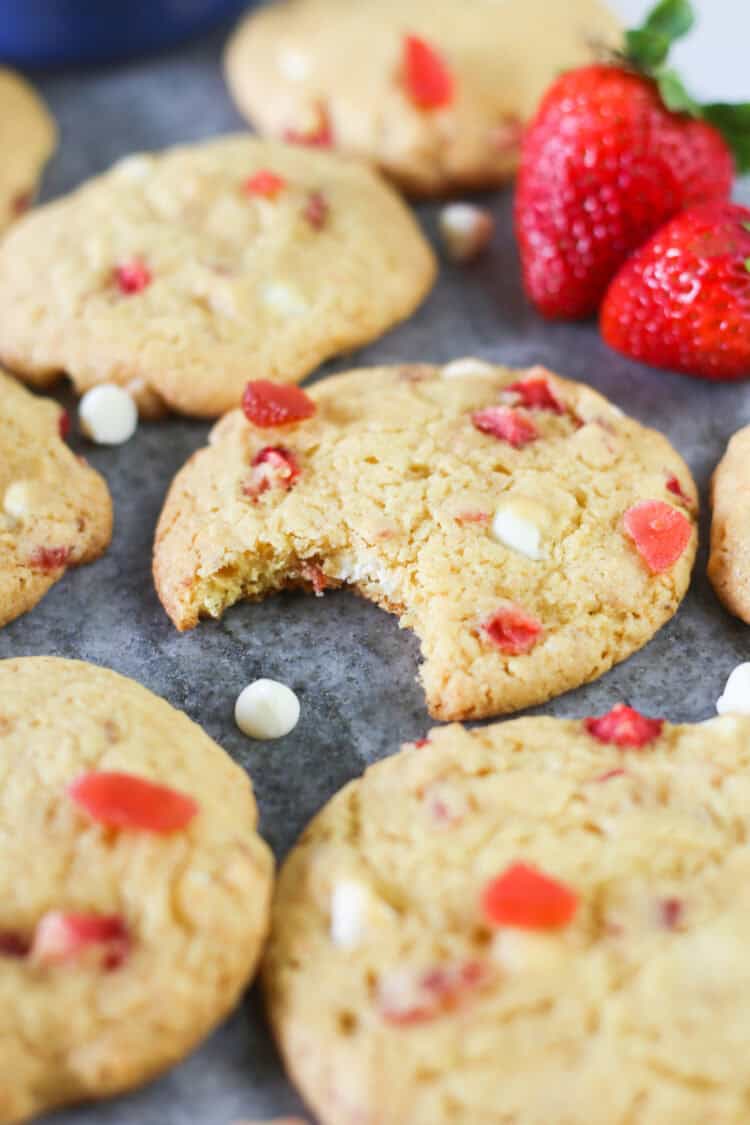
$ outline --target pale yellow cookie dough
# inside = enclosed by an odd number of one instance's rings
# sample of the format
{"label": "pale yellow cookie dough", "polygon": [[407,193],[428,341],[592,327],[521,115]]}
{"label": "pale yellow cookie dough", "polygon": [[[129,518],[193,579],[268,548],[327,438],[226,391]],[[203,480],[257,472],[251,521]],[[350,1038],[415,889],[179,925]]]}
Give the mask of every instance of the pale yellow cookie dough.
{"label": "pale yellow cookie dough", "polygon": [[[0,249],[0,357],[24,379],[43,386],[67,372],[79,393],[103,381],[127,386],[145,415],[167,408],[190,414],[213,417],[237,405],[248,378],[298,381],[327,358],[373,339],[413,312],[433,284],[435,259],[410,212],[390,187],[358,161],[236,135],[152,155],[130,156],[68,197],[41,208],[16,226]],[[273,200],[246,190],[247,180],[266,169],[284,178],[286,185]],[[121,292],[116,271],[122,268],[149,281],[139,292]],[[313,194],[317,201],[312,223],[306,214]]]}
{"label": "pale yellow cookie dough", "polygon": [[[46,657],[0,661],[0,1123],[19,1122],[60,1104],[114,1094],[144,1082],[185,1056],[231,1009],[252,974],[266,933],[272,872],[271,854],[256,832],[257,814],[249,778],[196,724],[133,681],[89,664]],[[66,796],[66,787],[82,773],[92,771],[123,771],[175,789],[197,800],[199,811],[186,828],[165,837],[138,829],[109,829],[93,822]],[[121,917],[129,935],[129,951],[120,967],[107,971],[87,957],[49,966],[7,952],[9,937],[30,940],[41,918],[51,910]]]}
{"label": "pale yellow cookie dough", "polygon": [[[325,119],[337,147],[372,160],[410,192],[424,194],[495,185],[512,177],[518,163],[522,127],[532,116],[542,94],[561,71],[592,61],[601,44],[619,45],[619,25],[602,0],[286,0],[250,12],[229,45],[226,61],[227,80],[239,108],[261,132],[274,136],[308,132]],[[429,111],[415,106],[404,87],[402,62],[404,35],[417,34],[440,53],[453,76],[456,96],[450,105]]]}
{"label": "pale yellow cookie dough", "polygon": [[[506,388],[516,380],[539,375],[469,361],[440,368],[425,365],[356,371],[323,379],[308,391],[318,410],[313,418],[297,425],[264,431],[250,424],[239,409],[216,425],[207,448],[194,455],[174,480],[155,537],[154,573],[160,598],[178,629],[192,628],[201,617],[218,617],[239,598],[261,598],[287,586],[349,586],[393,612],[420,637],[424,661],[420,672],[431,714],[444,719],[490,716],[535,704],[597,677],[646,643],[676,610],[688,587],[697,534],[671,569],[652,576],[622,527],[626,509],[644,499],[664,500],[693,516],[666,487],[673,475],[693,503],[697,495],[687,467],[663,436],[632,421],[590,388],[541,372],[564,404],[565,414],[536,410],[520,411],[538,429],[539,439],[520,449],[475,429],[472,413],[507,399]],[[510,656],[494,647],[482,629],[484,622],[510,602],[539,620],[544,633],[528,654]],[[253,458],[266,446],[286,448],[296,459],[301,473],[293,488],[273,487],[253,498]],[[501,508],[538,533],[537,549],[529,554],[495,538],[494,517]]]}
{"label": "pale yellow cookie dough", "polygon": [[68,568],[92,561],[101,555],[110,543],[112,528],[112,505],[107,487],[102,477],[72,453],[61,437],[62,411],[53,401],[37,397],[0,370],[0,627],[33,607]]}
{"label": "pale yellow cookie dough", "polygon": [[735,434],[715,472],[712,484],[713,518],[711,532],[711,552],[708,567],[708,573],[717,594],[728,610],[750,624],[750,427],[746,427]]}
{"label": "pale yellow cookie dough", "polygon": [[[264,972],[270,1016],[288,1071],[322,1125],[747,1125],[750,1098],[750,852],[746,840],[750,789],[750,719],[726,718],[695,726],[664,726],[660,738],[639,750],[624,751],[595,741],[580,722],[531,717],[468,732],[457,726],[432,731],[428,747],[409,749],[374,766],[335,796],[307,829],[280,872]],[[569,925],[555,932],[491,925],[480,907],[484,886],[519,861],[567,885],[578,897],[578,910]],[[342,941],[340,911],[348,901],[348,941]],[[424,1016],[408,1017],[421,1003]]]}
{"label": "pale yellow cookie dough", "polygon": [[19,74],[0,66],[0,151],[2,155],[0,162],[0,232],[18,219],[32,203],[43,170],[56,145],[57,133],[55,123],[41,99],[27,82]]}

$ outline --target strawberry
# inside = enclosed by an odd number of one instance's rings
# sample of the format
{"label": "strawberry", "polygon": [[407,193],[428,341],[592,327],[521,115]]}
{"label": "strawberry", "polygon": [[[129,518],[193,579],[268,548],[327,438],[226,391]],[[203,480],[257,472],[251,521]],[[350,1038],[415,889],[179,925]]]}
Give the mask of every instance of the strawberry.
{"label": "strawberry", "polygon": [[516,201],[515,219],[525,291],[545,316],[569,319],[587,317],[596,311],[612,278],[631,253],[644,243],[656,229],[684,208],[729,197],[735,161],[739,170],[750,167],[750,106],[698,105],[689,96],[675,74],[664,66],[671,42],[685,34],[694,21],[688,0],[661,0],[642,29],[627,34],[625,55],[617,61],[586,66],[561,76],[548,91],[524,138]]}
{"label": "strawberry", "polygon": [[513,864],[502,874],[488,883],[483,890],[481,901],[483,913],[487,921],[494,926],[508,926],[531,930],[553,930],[565,927],[573,920],[579,905],[578,895],[567,886],[529,865],[519,862]]}
{"label": "strawberry", "polygon": [[750,376],[750,209],[729,203],[718,203],[688,210],[667,224],[623,266],[609,288],[601,313],[602,335],[611,348],[652,365],[711,380],[735,380]]}
{"label": "strawberry", "polygon": [[315,404],[304,391],[294,385],[278,384],[268,380],[258,380],[248,382],[242,401],[242,407],[247,420],[259,428],[270,428],[294,424],[312,417],[316,409]]}
{"label": "strawberry", "polygon": [[424,40],[414,35],[406,35],[403,42],[403,67],[406,92],[414,105],[423,110],[439,109],[451,103],[455,93],[453,76],[437,50]]}

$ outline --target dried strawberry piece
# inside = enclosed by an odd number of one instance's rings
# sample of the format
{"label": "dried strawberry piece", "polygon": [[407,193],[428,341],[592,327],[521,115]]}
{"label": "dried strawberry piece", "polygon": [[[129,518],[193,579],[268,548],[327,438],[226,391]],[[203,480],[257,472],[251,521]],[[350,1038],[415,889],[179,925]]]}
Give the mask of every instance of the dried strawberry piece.
{"label": "dried strawberry piece", "polygon": [[691,508],[693,503],[691,498],[684,491],[678,478],[674,475],[671,475],[666,482],[666,489],[679,498],[687,507]]}
{"label": "dried strawberry piece", "polygon": [[481,904],[485,919],[493,925],[507,926],[532,930],[553,930],[567,926],[575,916],[579,903],[579,896],[565,885],[531,866],[520,862],[512,865],[501,875],[486,885],[482,894]]}
{"label": "dried strawberry piece", "polygon": [[304,145],[309,147],[328,148],[332,147],[334,143],[333,129],[327,107],[321,102],[317,102],[313,110],[311,124],[305,128],[289,128],[284,131],[283,138],[287,143]]}
{"label": "dried strawberry piece", "polygon": [[498,406],[492,406],[472,414],[472,422],[476,429],[508,443],[515,449],[519,449],[539,438],[538,432],[533,422],[522,414],[515,410],[508,407]]}
{"label": "dried strawberry piece", "polygon": [[625,514],[623,522],[626,534],[634,541],[636,548],[652,574],[660,574],[672,567],[679,559],[690,542],[693,530],[690,520],[680,511],[669,504],[655,500],[645,500],[631,507]]}
{"label": "dried strawberry piece", "polygon": [[293,424],[307,419],[313,416],[316,410],[315,404],[305,392],[293,385],[279,384],[266,380],[257,380],[248,383],[242,399],[242,408],[248,420],[259,428],[270,428]]}
{"label": "dried strawberry piece", "polygon": [[65,567],[73,550],[67,546],[51,548],[43,547],[36,548],[32,553],[29,559],[29,564],[33,569],[48,573],[57,571]]}
{"label": "dried strawberry piece", "polygon": [[6,957],[23,958],[27,956],[31,948],[31,943],[27,937],[17,932],[0,930],[0,957]]}
{"label": "dried strawberry piece", "polygon": [[437,109],[448,105],[453,101],[455,92],[453,76],[438,52],[423,39],[414,35],[408,35],[404,37],[403,50],[403,69],[405,86],[409,97],[416,106],[422,109]]}
{"label": "dried strawberry piece", "polygon": [[379,1005],[382,1018],[388,1023],[400,1026],[409,1026],[426,1022],[439,1017],[458,1007],[465,998],[479,988],[487,984],[491,977],[489,969],[479,961],[468,961],[463,963],[442,965],[420,972],[412,973],[408,970],[396,971],[380,980]]}
{"label": "dried strawberry piece", "polygon": [[429,737],[423,737],[416,740],[413,744],[415,748],[423,748],[431,743]]}
{"label": "dried strawberry piece", "polygon": [[11,206],[12,213],[16,216],[20,216],[30,209],[33,199],[33,192],[29,190],[21,193],[14,197]]}
{"label": "dried strawberry piece", "polygon": [[507,655],[521,655],[530,652],[543,634],[542,623],[519,607],[510,605],[500,609],[482,625],[482,630],[493,645]]}
{"label": "dried strawberry piece", "polygon": [[274,200],[286,186],[287,180],[268,169],[262,169],[247,179],[242,187],[247,195],[257,195]]}
{"label": "dried strawberry piece", "polygon": [[31,957],[40,964],[53,965],[73,960],[93,947],[100,946],[102,968],[113,970],[122,964],[128,954],[130,943],[128,932],[123,920],[118,916],[66,913],[59,911],[53,911],[44,915],[37,925],[31,950]]}
{"label": "dried strawberry piece", "polygon": [[529,409],[547,410],[563,416],[566,411],[566,406],[558,396],[547,378],[540,375],[534,375],[517,381],[505,388],[505,392],[513,395],[517,403]]}
{"label": "dried strawberry piece", "polygon": [[162,834],[184,829],[197,814],[199,807],[194,799],[173,789],[124,772],[99,772],[93,771],[82,775],[69,785],[67,792],[74,803],[95,821],[110,827],[140,829]]}
{"label": "dried strawberry piece", "polygon": [[481,524],[488,523],[490,519],[490,513],[479,511],[468,511],[455,515],[456,522],[462,525],[467,524],[477,523]]}
{"label": "dried strawberry piece", "polygon": [[141,292],[149,286],[152,280],[152,275],[150,269],[141,259],[134,259],[130,262],[116,267],[114,271],[115,280],[121,292],[125,295],[133,295]]}
{"label": "dried strawberry piece", "polygon": [[71,428],[71,421],[69,411],[62,409],[59,416],[58,423],[58,430],[60,438],[64,441],[68,438]]}
{"label": "dried strawberry piece", "polygon": [[308,561],[302,563],[301,570],[301,577],[312,585],[315,596],[320,597],[329,586],[329,580],[322,569],[316,564]]}
{"label": "dried strawberry piece", "polygon": [[677,929],[682,919],[684,911],[684,904],[682,900],[673,897],[662,900],[659,905],[659,910],[661,922],[666,929],[673,930]]}
{"label": "dried strawberry piece", "polygon": [[306,205],[303,211],[303,216],[314,230],[321,230],[326,224],[329,212],[329,205],[324,195],[318,191],[311,191],[308,197]]}
{"label": "dried strawberry piece", "polygon": [[584,720],[585,730],[602,743],[613,744],[621,748],[642,748],[659,737],[665,720],[647,718],[635,710],[623,704],[617,704],[608,714],[598,717],[591,717]]}
{"label": "dried strawberry piece", "polygon": [[282,488],[287,491],[292,488],[301,474],[301,468],[293,453],[281,446],[275,447],[267,446],[260,450],[253,460],[253,473],[250,481],[243,486],[243,493],[254,500],[271,488]]}
{"label": "dried strawberry piece", "polygon": [[621,768],[610,770],[599,776],[593,780],[597,783],[605,783],[616,778],[625,776],[627,775],[627,771]]}

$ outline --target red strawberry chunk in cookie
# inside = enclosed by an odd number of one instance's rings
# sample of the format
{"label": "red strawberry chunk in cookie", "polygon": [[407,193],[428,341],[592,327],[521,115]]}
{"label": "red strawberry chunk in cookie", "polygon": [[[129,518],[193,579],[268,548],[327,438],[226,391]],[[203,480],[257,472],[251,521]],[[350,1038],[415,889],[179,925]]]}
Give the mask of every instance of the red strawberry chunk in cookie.
{"label": "red strawberry chunk in cookie", "polygon": [[193,798],[175,790],[127,773],[117,772],[89,772],[76,779],[68,788],[67,792],[72,801],[94,821],[110,827],[138,829],[165,834],[184,829],[197,814],[200,807]]}
{"label": "red strawberry chunk in cookie", "polygon": [[562,415],[567,411],[565,405],[553,389],[548,379],[542,375],[533,375],[518,381],[505,388],[505,392],[514,396],[514,401],[528,409],[534,409],[547,410]]}
{"label": "red strawberry chunk in cookie", "polygon": [[674,474],[668,478],[666,485],[667,490],[676,496],[688,507],[692,507],[692,499],[685,493],[679,480]]}
{"label": "red strawberry chunk in cookie", "polygon": [[270,170],[262,169],[250,177],[245,181],[244,188],[245,193],[249,195],[258,195],[270,199],[275,199],[286,186],[287,180]]}
{"label": "red strawberry chunk in cookie", "polygon": [[152,280],[151,272],[147,265],[140,259],[134,259],[130,262],[116,267],[114,274],[117,285],[121,293],[125,295],[132,295],[140,293],[148,287]]}
{"label": "red strawberry chunk in cookie", "polygon": [[54,965],[74,960],[95,947],[99,947],[102,967],[110,971],[118,968],[126,958],[130,943],[127,929],[121,917],[92,914],[78,914],[53,911],[43,916],[37,926],[31,950],[31,958],[42,965]]}
{"label": "red strawberry chunk in cookie", "polygon": [[584,726],[587,732],[603,743],[613,744],[621,748],[641,748],[658,738],[665,720],[647,718],[635,710],[623,704],[617,704],[608,714],[598,717],[591,717],[584,720]]}
{"label": "red strawberry chunk in cookie", "polygon": [[496,926],[507,926],[532,930],[552,930],[565,927],[573,920],[579,905],[578,895],[562,883],[523,863],[514,863],[501,875],[485,886],[481,901],[483,913],[487,921]]}
{"label": "red strawberry chunk in cookie", "polygon": [[397,1025],[406,1026],[424,1023],[439,1017],[456,1008],[469,995],[489,981],[490,972],[481,962],[470,961],[458,964],[440,965],[422,972],[412,972],[407,969],[397,970],[381,978],[379,993],[380,1011],[385,1022]]}
{"label": "red strawberry chunk in cookie", "polygon": [[308,147],[329,148],[334,145],[334,136],[329,114],[327,108],[321,101],[315,105],[311,118],[311,123],[303,128],[290,127],[284,131],[283,138],[287,143],[304,145]]}
{"label": "red strawberry chunk in cookie", "polygon": [[27,956],[31,948],[31,942],[23,935],[14,931],[4,931],[0,930],[0,957],[6,957],[23,958]]}
{"label": "red strawberry chunk in cookie", "polygon": [[301,469],[294,455],[283,447],[275,447],[267,446],[260,450],[253,460],[253,473],[250,481],[243,486],[243,493],[253,499],[272,488],[282,488],[286,491],[292,488],[301,474]]}
{"label": "red strawberry chunk in cookie", "polygon": [[60,570],[66,566],[71,554],[71,548],[66,546],[52,548],[42,547],[36,548],[32,553],[29,559],[29,564],[33,569],[49,573]]}
{"label": "red strawberry chunk in cookie", "polygon": [[326,224],[329,212],[329,205],[324,195],[318,191],[314,191],[309,194],[306,205],[303,212],[304,217],[312,228],[316,230],[321,230]]}
{"label": "red strawberry chunk in cookie", "polygon": [[669,569],[679,560],[689,543],[692,535],[692,524],[682,512],[662,501],[646,500],[635,505],[626,512],[624,518],[625,533],[634,541],[637,550],[652,573],[659,574]]}
{"label": "red strawberry chunk in cookie", "polygon": [[472,422],[477,430],[509,443],[513,448],[519,449],[537,439],[538,432],[533,422],[518,411],[502,406],[492,406],[472,414]]}
{"label": "red strawberry chunk in cookie", "polygon": [[293,424],[307,419],[313,416],[316,410],[315,404],[304,391],[293,385],[279,384],[266,380],[249,381],[243,396],[242,405],[245,416],[251,423],[260,428],[270,428]]}
{"label": "red strawberry chunk in cookie", "polygon": [[410,99],[419,109],[437,109],[448,105],[454,100],[454,83],[453,76],[438,52],[423,39],[413,35],[409,35],[404,38],[403,51],[403,69],[405,86]]}
{"label": "red strawberry chunk in cookie", "polygon": [[64,441],[68,438],[71,428],[71,419],[68,411],[62,408],[58,422],[58,430],[60,438]]}
{"label": "red strawberry chunk in cookie", "polygon": [[493,645],[507,655],[521,655],[530,652],[543,634],[543,626],[539,621],[517,606],[508,606],[499,610],[482,625],[482,630]]}

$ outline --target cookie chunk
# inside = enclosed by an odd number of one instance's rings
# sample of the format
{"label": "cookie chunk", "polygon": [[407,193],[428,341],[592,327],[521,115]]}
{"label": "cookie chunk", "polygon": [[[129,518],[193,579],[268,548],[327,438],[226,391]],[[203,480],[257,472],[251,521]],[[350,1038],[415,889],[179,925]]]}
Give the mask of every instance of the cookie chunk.
{"label": "cookie chunk", "polygon": [[0,251],[0,357],[31,383],[45,386],[65,371],[80,393],[100,382],[126,385],[144,414],[155,415],[165,407],[192,415],[215,416],[237,405],[247,379],[256,376],[296,382],[327,358],[377,337],[413,311],[431,287],[435,273],[434,257],[410,213],[390,187],[361,164],[331,155],[237,135],[156,155],[131,156],[69,196],[36,211],[13,230]]}
{"label": "cookie chunk", "polygon": [[113,1094],[138,1085],[183,1058],[233,1006],[253,972],[267,926],[272,870],[271,854],[256,833],[256,807],[248,777],[194,722],[134,682],[92,665],[47,657],[0,661],[0,1042],[0,1122],[18,1122],[56,1105]]}
{"label": "cookie chunk", "polygon": [[56,403],[33,395],[0,371],[0,627],[33,607],[68,568],[92,561],[103,553],[111,541],[112,509],[108,488],[101,476],[73,454],[63,440],[68,418]]}
{"label": "cookie chunk", "polygon": [[32,88],[21,76],[10,70],[0,67],[0,148],[2,155],[0,166],[0,232],[5,229],[27,210],[33,200],[44,166],[55,148],[57,135],[55,124],[44,104]]}
{"label": "cookie chunk", "polygon": [[259,598],[285,587],[303,585],[318,593],[346,583],[400,617],[421,639],[424,661],[421,674],[431,714],[442,719],[488,716],[535,704],[596,677],[639,648],[674,614],[688,586],[696,544],[695,487],[686,466],[663,436],[632,421],[593,390],[537,368],[519,372],[464,359],[440,368],[424,365],[356,371],[324,379],[306,393],[266,382],[250,383],[243,405],[216,425],[209,446],[190,459],[171,487],[157,530],[154,569],[159,596],[178,629],[192,628],[202,616],[218,617],[239,598]]}
{"label": "cookie chunk", "polygon": [[718,719],[698,726],[671,726],[619,706],[606,716],[581,722],[532,717],[470,731],[454,726],[433,731],[426,747],[409,749],[374,766],[333,798],[308,828],[280,872],[264,971],[272,1023],[291,1076],[323,1125],[354,1123],[569,1125],[746,1125],[750,1076],[750,963],[750,853],[745,840],[750,802],[750,719]]}
{"label": "cookie chunk", "polygon": [[473,0],[287,0],[252,12],[242,23],[227,51],[226,69],[229,86],[241,111],[264,133],[316,147],[336,147],[371,160],[413,194],[433,194],[456,189],[488,187],[508,180],[517,169],[523,125],[530,119],[544,90],[560,71],[589,62],[603,43],[615,46],[621,41],[618,25],[601,0],[569,0],[565,4],[539,0],[506,0],[502,3]]}
{"label": "cookie chunk", "polygon": [[735,434],[715,472],[712,483],[713,518],[711,532],[711,552],[708,567],[708,573],[717,594],[728,610],[750,624],[750,425]]}

